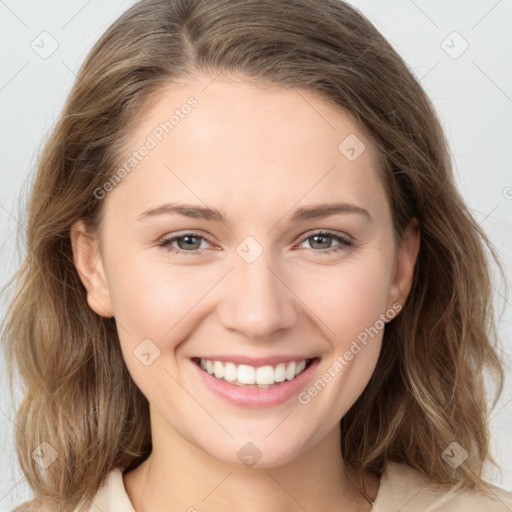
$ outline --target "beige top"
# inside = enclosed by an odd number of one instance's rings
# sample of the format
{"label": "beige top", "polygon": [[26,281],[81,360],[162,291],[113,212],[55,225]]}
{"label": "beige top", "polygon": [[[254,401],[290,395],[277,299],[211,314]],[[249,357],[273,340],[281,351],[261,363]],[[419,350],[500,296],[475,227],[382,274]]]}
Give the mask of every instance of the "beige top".
{"label": "beige top", "polygon": [[[376,512],[512,512],[512,494],[497,487],[488,495],[454,487],[442,488],[429,483],[429,478],[406,464],[396,463],[389,463],[387,469],[381,477],[379,489],[371,511]],[[95,496],[90,512],[135,512],[125,489],[121,470],[117,467],[109,473],[103,486]]]}

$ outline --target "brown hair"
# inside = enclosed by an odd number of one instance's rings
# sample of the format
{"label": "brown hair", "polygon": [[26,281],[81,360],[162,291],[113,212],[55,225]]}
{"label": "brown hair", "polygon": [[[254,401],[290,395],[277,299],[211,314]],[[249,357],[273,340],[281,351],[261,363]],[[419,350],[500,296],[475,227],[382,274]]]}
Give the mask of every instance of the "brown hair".
{"label": "brown hair", "polygon": [[[449,150],[432,104],[400,56],[368,20],[354,8],[337,0],[148,0],[137,3],[114,22],[94,46],[80,70],[58,122],[42,151],[28,208],[25,261],[15,276],[16,289],[3,330],[11,384],[15,364],[24,382],[26,394],[16,415],[16,439],[19,462],[36,497],[15,510],[24,511],[47,505],[53,510],[72,511],[83,500],[93,498],[111,468],[134,469],[151,453],[148,403],[127,372],[113,319],[97,316],[87,305],[85,291],[73,263],[70,228],[77,219],[85,219],[92,230],[98,223],[102,204],[93,194],[120,164],[120,157],[142,109],[148,106],[162,88],[204,73],[213,77],[222,71],[252,81],[313,91],[334,106],[350,113],[370,136],[382,160],[381,171],[392,209],[395,234],[398,238],[414,216],[420,224],[421,242],[411,293],[400,315],[387,325],[378,365],[365,391],[341,421],[343,457],[349,463],[380,475],[387,461],[404,461],[441,483],[484,486],[480,471],[488,453],[487,405],[483,377],[486,367],[498,378],[497,396],[501,390],[503,368],[491,340],[495,333],[487,255],[488,239],[468,212],[453,183]],[[468,458],[454,471],[440,455],[455,440],[468,452]],[[45,469],[30,455],[43,440],[54,449],[59,457]]]}

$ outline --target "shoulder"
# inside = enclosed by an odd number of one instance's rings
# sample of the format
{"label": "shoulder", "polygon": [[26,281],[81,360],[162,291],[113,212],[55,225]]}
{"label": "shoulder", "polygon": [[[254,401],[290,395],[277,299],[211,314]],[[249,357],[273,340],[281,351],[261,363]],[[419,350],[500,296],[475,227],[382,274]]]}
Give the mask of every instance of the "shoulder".
{"label": "shoulder", "polygon": [[120,468],[114,468],[108,473],[102,486],[93,499],[89,512],[135,512],[135,511],[124,486],[123,475]]}
{"label": "shoulder", "polygon": [[492,512],[512,512],[512,493],[494,486],[489,492],[479,492],[457,486],[433,484],[427,476],[406,464],[390,462],[381,478],[380,486],[371,512]]}

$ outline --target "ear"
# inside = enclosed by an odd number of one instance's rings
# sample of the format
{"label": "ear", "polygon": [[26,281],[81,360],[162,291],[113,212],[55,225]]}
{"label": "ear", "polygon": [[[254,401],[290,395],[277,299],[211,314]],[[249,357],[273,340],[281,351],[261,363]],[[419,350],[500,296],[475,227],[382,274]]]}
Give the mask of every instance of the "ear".
{"label": "ear", "polygon": [[88,232],[85,224],[81,219],[72,225],[70,232],[73,254],[73,261],[82,282],[87,292],[87,301],[90,308],[99,315],[105,317],[113,317],[113,311],[103,265],[99,248],[99,240]]}
{"label": "ear", "polygon": [[402,307],[406,301],[412,286],[415,265],[419,251],[420,243],[420,237],[419,224],[418,220],[414,217],[405,229],[401,240],[397,249],[393,276],[389,291],[388,308],[398,302]]}

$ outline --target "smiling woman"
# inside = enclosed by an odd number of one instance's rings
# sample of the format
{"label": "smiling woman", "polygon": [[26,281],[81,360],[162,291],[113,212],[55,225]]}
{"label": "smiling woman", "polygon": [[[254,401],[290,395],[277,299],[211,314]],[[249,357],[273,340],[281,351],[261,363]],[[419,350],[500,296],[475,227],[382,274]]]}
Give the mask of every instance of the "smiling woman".
{"label": "smiling woman", "polygon": [[177,512],[202,507],[207,496],[209,510],[291,511],[295,510],[356,511],[504,511],[512,508],[512,496],[482,479],[483,463],[490,458],[484,371],[492,371],[500,389],[503,369],[493,343],[493,317],[485,236],[467,210],[453,184],[446,142],[431,103],[400,57],[360,12],[338,0],[147,0],[136,3],[108,29],[89,54],[41,158],[29,206],[27,258],[17,275],[17,290],[3,332],[11,376],[17,368],[28,390],[16,416],[18,460],[36,496],[15,510]]}

